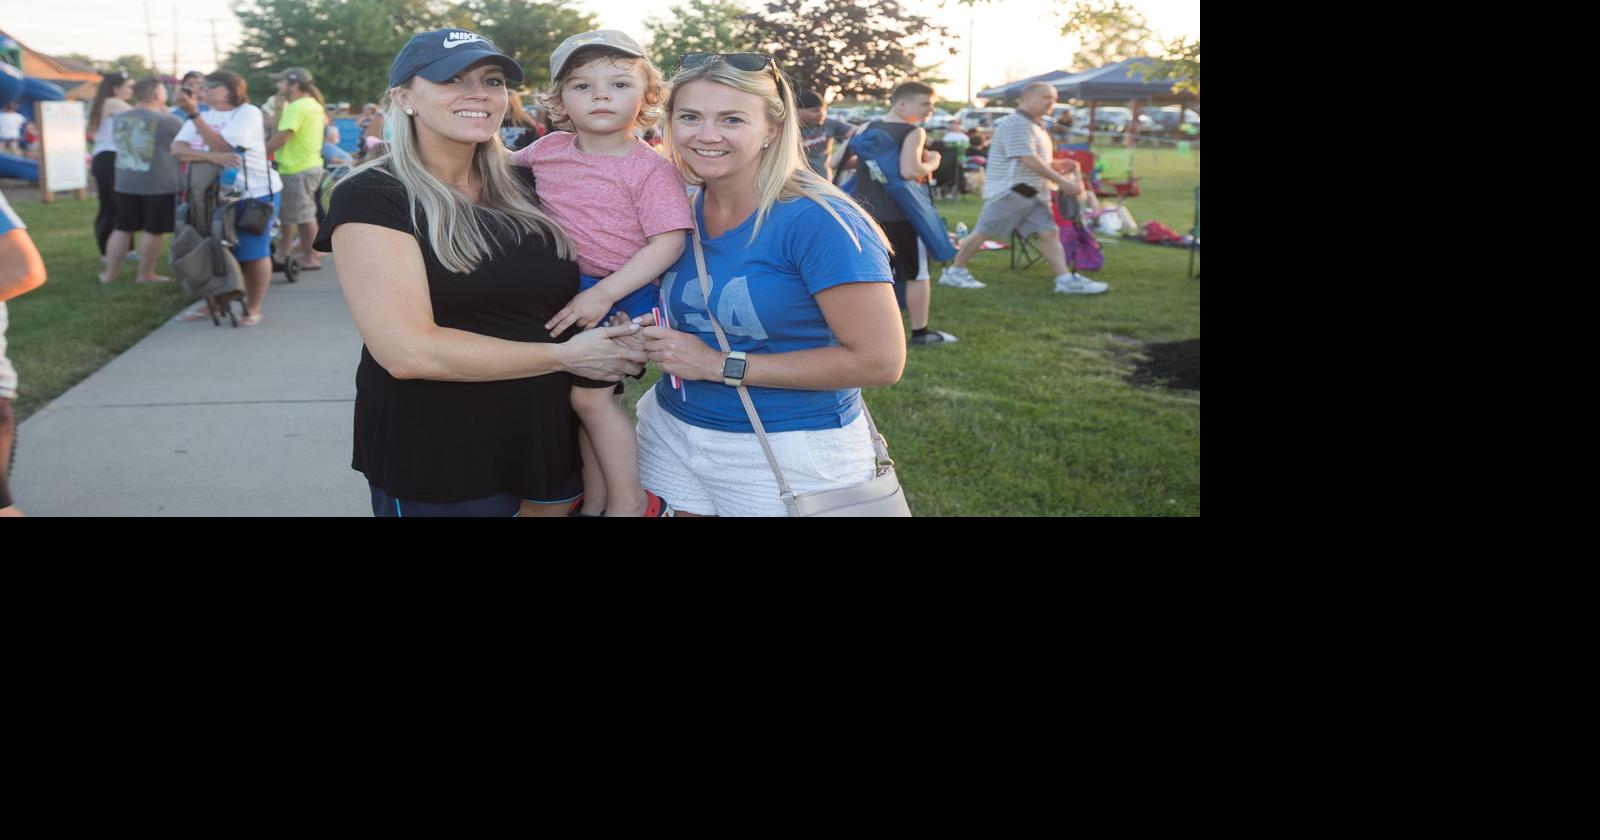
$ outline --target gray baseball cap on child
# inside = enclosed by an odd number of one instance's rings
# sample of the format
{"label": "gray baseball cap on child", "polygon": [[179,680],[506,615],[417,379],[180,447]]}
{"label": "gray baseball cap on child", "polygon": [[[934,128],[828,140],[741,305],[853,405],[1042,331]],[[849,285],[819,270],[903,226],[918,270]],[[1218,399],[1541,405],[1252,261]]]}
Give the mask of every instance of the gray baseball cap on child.
{"label": "gray baseball cap on child", "polygon": [[619,30],[598,30],[572,36],[564,40],[550,56],[550,72],[552,80],[556,79],[573,53],[582,48],[594,46],[606,47],[635,57],[646,57],[643,48],[628,34]]}

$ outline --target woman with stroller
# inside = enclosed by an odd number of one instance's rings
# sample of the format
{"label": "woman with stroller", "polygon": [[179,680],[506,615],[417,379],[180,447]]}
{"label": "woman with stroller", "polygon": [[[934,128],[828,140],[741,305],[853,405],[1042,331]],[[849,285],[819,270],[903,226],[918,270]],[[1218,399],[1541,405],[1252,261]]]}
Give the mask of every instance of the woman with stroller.
{"label": "woman with stroller", "polygon": [[[281,203],[282,180],[267,164],[263,114],[248,102],[247,85],[241,76],[224,70],[206,76],[201,95],[209,109],[202,113],[195,98],[180,90],[176,106],[190,118],[172,143],[173,154],[180,162],[204,161],[241,170],[239,184],[243,198],[271,198],[274,219],[259,235],[238,230],[238,241],[233,250],[243,271],[246,287],[246,317],[240,321],[240,326],[254,326],[262,321],[262,306],[271,278],[271,240]],[[183,316],[183,320],[210,320],[210,315],[203,306]],[[244,202],[239,203],[235,212],[243,214]],[[242,157],[235,149],[244,148]]]}

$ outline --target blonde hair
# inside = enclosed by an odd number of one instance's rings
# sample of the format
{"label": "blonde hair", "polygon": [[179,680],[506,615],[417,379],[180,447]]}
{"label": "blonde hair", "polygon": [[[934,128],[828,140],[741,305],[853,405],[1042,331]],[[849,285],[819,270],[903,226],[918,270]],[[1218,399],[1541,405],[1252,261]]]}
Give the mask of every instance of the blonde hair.
{"label": "blonde hair", "polygon": [[755,71],[741,71],[720,58],[713,58],[693,69],[682,69],[672,78],[672,93],[668,100],[664,140],[670,151],[670,158],[688,183],[698,185],[703,183],[690,164],[678,151],[672,137],[674,122],[671,118],[678,93],[690,82],[702,80],[713,81],[762,98],[768,122],[780,127],[780,134],[762,153],[756,176],[756,185],[760,200],[751,240],[752,244],[775,202],[805,198],[816,202],[847,231],[859,250],[861,246],[854,229],[841,216],[839,210],[852,214],[866,224],[891,254],[893,249],[880,225],[860,208],[850,196],[811,170],[803,155],[793,89],[788,80],[776,78],[770,67]]}
{"label": "blonde hair", "polygon": [[[413,227],[421,234],[426,219],[426,237],[440,263],[454,273],[469,273],[498,252],[502,254],[530,233],[553,245],[560,258],[574,259],[577,251],[563,229],[536,207],[531,194],[510,170],[510,153],[497,135],[476,145],[472,164],[482,183],[481,200],[475,204],[428,171],[421,160],[414,119],[407,116],[395,97],[396,88],[384,93],[382,108],[387,123],[394,125],[387,152],[350,170],[352,175],[374,168],[395,178],[405,188]],[[487,224],[483,213],[493,219],[494,225]]]}
{"label": "blonde hair", "polygon": [[564,83],[576,70],[602,60],[608,60],[615,64],[626,64],[641,67],[645,80],[642,104],[634,123],[633,129],[650,128],[660,121],[664,112],[661,106],[667,95],[667,84],[661,72],[648,58],[632,56],[604,47],[584,47],[575,52],[547,90],[537,94],[538,104],[545,109],[552,124],[557,130],[573,132],[575,128],[564,106],[561,93]]}

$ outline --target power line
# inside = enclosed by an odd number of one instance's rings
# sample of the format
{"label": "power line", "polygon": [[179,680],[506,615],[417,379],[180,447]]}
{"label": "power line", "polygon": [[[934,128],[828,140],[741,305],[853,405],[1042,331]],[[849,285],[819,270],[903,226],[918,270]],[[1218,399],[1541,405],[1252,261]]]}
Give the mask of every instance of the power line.
{"label": "power line", "polygon": [[154,47],[154,35],[150,23],[149,0],[144,0],[143,6],[148,44],[149,56],[149,66],[153,72],[156,67],[156,63]]}

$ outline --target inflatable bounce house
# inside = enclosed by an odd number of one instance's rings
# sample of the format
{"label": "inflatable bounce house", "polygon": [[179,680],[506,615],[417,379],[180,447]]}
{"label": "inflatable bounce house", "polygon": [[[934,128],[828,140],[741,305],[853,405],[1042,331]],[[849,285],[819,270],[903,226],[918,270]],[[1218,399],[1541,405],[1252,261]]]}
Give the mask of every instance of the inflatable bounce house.
{"label": "inflatable bounce house", "polygon": [[[34,103],[42,101],[60,101],[66,98],[62,89],[55,84],[24,76],[21,70],[21,47],[16,41],[0,34],[0,108],[12,103],[18,105],[18,111],[32,123],[37,117]],[[21,178],[37,184],[39,176],[37,162],[22,157],[0,153],[0,177]]]}

